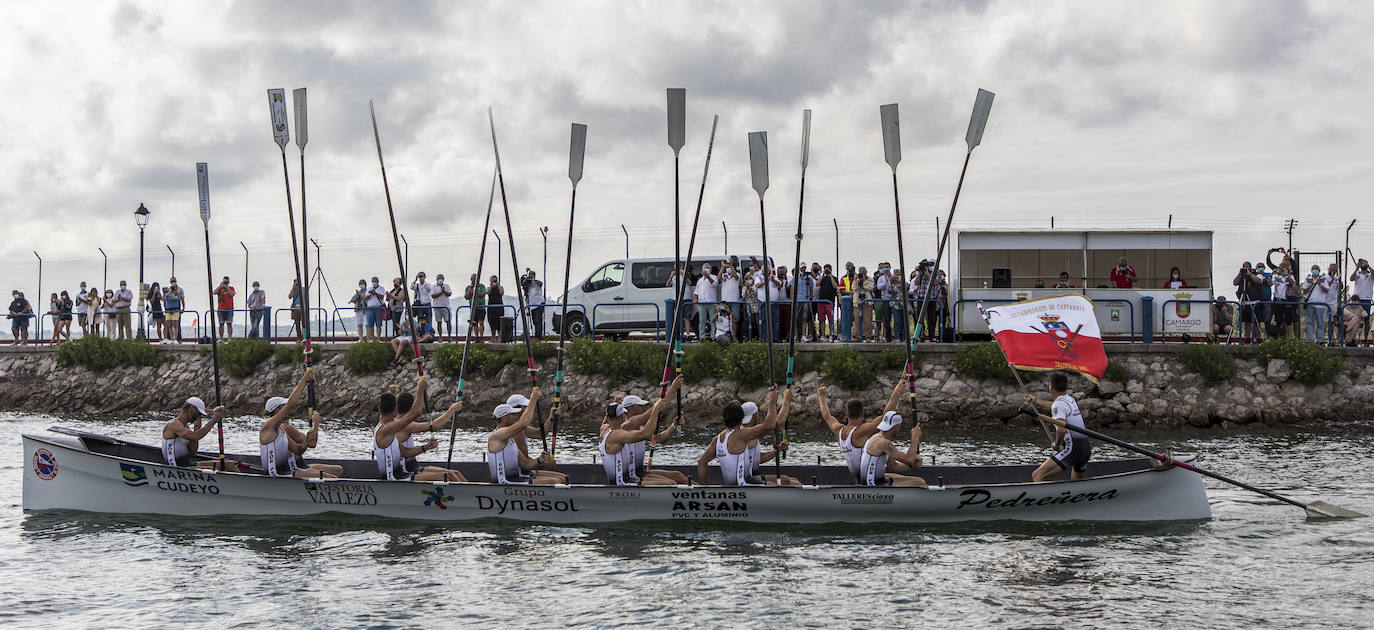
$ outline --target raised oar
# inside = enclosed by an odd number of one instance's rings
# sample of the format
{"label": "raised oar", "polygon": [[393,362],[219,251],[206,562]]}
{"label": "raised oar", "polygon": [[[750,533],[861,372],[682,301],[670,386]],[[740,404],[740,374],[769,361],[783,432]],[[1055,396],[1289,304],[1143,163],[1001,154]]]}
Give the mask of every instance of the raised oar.
{"label": "raised oar", "polygon": [[[695,242],[704,198],[704,192],[710,165],[719,116],[714,115],[703,170],[703,174],[694,216],[685,265],[690,266],[694,251]],[[660,386],[660,398],[665,397],[669,382],[669,364],[675,361],[677,365],[677,374],[681,373],[681,354],[680,345],[665,358],[664,379]],[[651,437],[646,459],[646,470],[652,469],[653,458],[656,448],[657,432]],[[685,282],[679,282],[675,292],[676,303],[680,304],[684,296]],[[680,341],[681,335],[672,337],[673,326],[680,326],[681,317],[675,316],[669,331],[670,337]],[[679,401],[681,394],[680,387],[678,393]]]}
{"label": "raised oar", "polygon": [[[681,256],[680,231],[680,151],[685,144],[685,88],[668,88],[667,93],[667,108],[668,142],[674,153],[674,275],[677,286],[675,297],[673,317],[678,321],[668,329],[677,333],[671,334],[666,338],[674,366],[672,377],[682,373],[682,338],[685,334],[680,323],[683,318],[683,309],[684,287],[690,274],[684,265]],[[676,395],[675,418],[681,420],[682,394],[680,388]],[[671,379],[665,367],[665,375],[660,387],[661,391],[660,398],[664,395]]]}
{"label": "raised oar", "polygon": [[[311,312],[309,300],[311,277],[308,259],[309,248],[304,245],[309,242],[306,197],[304,152],[308,137],[306,88],[293,89],[293,104],[295,112],[296,132],[296,143],[299,150],[302,229],[300,242],[302,251],[300,272],[303,279],[301,286],[301,305],[302,331],[304,339],[304,360],[307,372],[313,370],[313,354],[311,338]],[[307,417],[313,421],[316,404],[315,389],[315,381],[310,381],[307,390]],[[314,428],[318,431],[318,424],[314,424]]]}
{"label": "raised oar", "polygon": [[890,280],[900,283],[902,299],[901,331],[906,338],[906,361],[904,369],[908,392],[908,397],[913,417],[916,412],[916,397],[914,367],[915,340],[911,333],[906,319],[911,309],[909,290],[909,284],[905,278],[906,270],[898,188],[897,167],[901,159],[900,132],[898,110],[896,103],[880,106],[880,116],[884,146],[885,158],[891,169],[900,269]]}
{"label": "raised oar", "polygon": [[1093,430],[1069,425],[1063,420],[1036,413],[1042,421],[1085,435],[1152,458],[1167,465],[1176,466],[1268,497],[1300,508],[1304,509],[1309,517],[1326,518],[1360,518],[1368,515],[1320,501],[1316,501],[1306,504],[1270,491],[1247,484],[1173,458],[1167,455],[1156,453],[1140,446],[1114,438]]}
{"label": "raised oar", "polygon": [[[513,274],[516,278],[520,277],[519,268],[508,203],[505,188],[492,110],[489,107],[488,112],[497,173],[497,179],[502,201]],[[527,353],[527,366],[532,388],[538,387],[538,372],[533,357],[532,345],[529,336],[528,314],[525,309],[525,298],[524,291],[517,283],[517,301],[523,340]],[[535,407],[535,420],[538,424],[544,451],[549,452],[544,420],[536,402]],[[550,453],[550,464],[553,458]]]}
{"label": "raised oar", "polygon": [[420,380],[425,379],[423,363],[420,359],[420,351],[417,332],[406,280],[406,268],[401,248],[392,201],[390,196],[388,184],[373,103],[369,100],[369,110],[384,188],[384,192],[387,205],[394,248],[402,280],[403,300],[405,316],[410,324],[411,344],[417,368],[417,373]]}
{"label": "raised oar", "polygon": [[[801,169],[797,226],[795,237],[794,262],[793,271],[794,277],[790,309],[793,315],[790,323],[786,381],[786,388],[790,390],[793,386],[795,351],[795,345],[799,324],[796,314],[801,282],[800,277],[800,250],[803,237],[802,224],[804,205],[805,177],[809,156],[809,139],[811,116],[812,111],[808,109],[803,112],[802,144],[801,157]],[[785,417],[782,429],[783,442],[788,440],[788,419]]]}
{"label": "raised oar", "polygon": [[568,299],[573,238],[577,186],[583,174],[587,125],[574,123],[571,126],[569,167],[568,174],[572,186],[569,219],[568,238],[565,259],[564,288],[561,300],[561,309],[559,339],[557,351],[557,365],[552,413],[552,434],[550,456],[556,458],[556,448],[561,408],[562,388],[564,373],[563,368],[565,347],[568,327]]}
{"label": "raised oar", "polygon": [[[476,273],[470,287],[472,298],[468,301],[476,300],[477,286],[481,280],[488,234],[492,208],[494,201],[497,176],[494,168],[493,173],[488,205],[484,222],[482,243]],[[462,402],[464,393],[465,381],[473,329],[476,322],[476,309],[469,308],[473,319],[469,321],[463,348],[463,357],[461,361],[456,399],[457,402]],[[445,468],[451,468],[454,444],[456,439],[457,417],[450,424],[450,438]]]}
{"label": "raised oar", "polygon": [[[210,304],[214,304],[214,290],[211,266],[210,242],[208,225],[211,215],[208,182],[208,163],[197,163],[196,168],[200,213],[204,227],[206,250],[207,287]],[[212,344],[212,369],[216,408],[221,405],[221,388],[217,347],[217,328],[212,321],[210,328]],[[225,471],[225,457],[223,423],[217,421],[218,443],[218,453],[217,470]]]}
{"label": "raised oar", "polygon": [[[305,356],[307,371],[311,369],[311,361],[305,296],[309,294],[302,280],[301,263],[294,218],[294,212],[289,180],[289,171],[284,147],[290,140],[284,89],[267,89],[274,141],[279,145],[282,161],[295,276],[301,308],[301,330],[305,340]],[[308,384],[307,397],[307,419],[312,418],[315,401],[314,381]],[[298,122],[302,122],[305,105],[304,89],[296,91],[299,95],[296,103]],[[303,157],[305,142],[304,132],[299,132],[296,140],[301,152],[302,168],[302,188],[304,184]]]}
{"label": "raised oar", "polygon": [[[773,345],[772,320],[772,280],[775,272],[767,251],[766,220],[764,197],[769,184],[767,138],[767,132],[761,131],[748,134],[752,186],[758,195],[759,201],[763,264],[765,268],[764,285],[765,335],[767,339],[768,371],[769,386],[776,386]],[[774,457],[776,471],[780,481],[782,475],[780,458]],[[778,428],[775,424],[773,433],[775,446],[781,442]]]}
{"label": "raised oar", "polygon": [[[942,256],[946,246],[955,212],[973,149],[980,144],[995,94],[979,88],[966,136],[967,151],[956,190],[944,228],[937,247],[937,255],[933,266],[922,290],[916,315],[915,338],[921,337],[927,304],[936,286],[936,273],[939,269]],[[939,229],[939,221],[937,216],[937,232]],[[937,340],[941,331],[936,331]]]}

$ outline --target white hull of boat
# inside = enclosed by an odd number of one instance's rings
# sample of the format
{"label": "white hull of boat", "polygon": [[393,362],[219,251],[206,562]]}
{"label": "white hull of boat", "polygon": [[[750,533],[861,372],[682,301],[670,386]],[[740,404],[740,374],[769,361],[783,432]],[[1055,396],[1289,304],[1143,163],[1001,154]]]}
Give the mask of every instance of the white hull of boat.
{"label": "white hull of boat", "polygon": [[940,489],[846,486],[769,487],[616,487],[593,485],[525,486],[478,483],[391,482],[367,479],[310,480],[170,467],[88,451],[75,437],[24,435],[23,509],[200,516],[223,515],[303,516],[334,512],[386,518],[455,521],[491,518],[551,523],[601,523],[643,520],[734,521],[762,523],[927,523],[997,520],[1048,521],[1164,521],[1210,519],[1208,500],[1200,476],[1182,469],[1142,470],[1073,481],[950,486]]}

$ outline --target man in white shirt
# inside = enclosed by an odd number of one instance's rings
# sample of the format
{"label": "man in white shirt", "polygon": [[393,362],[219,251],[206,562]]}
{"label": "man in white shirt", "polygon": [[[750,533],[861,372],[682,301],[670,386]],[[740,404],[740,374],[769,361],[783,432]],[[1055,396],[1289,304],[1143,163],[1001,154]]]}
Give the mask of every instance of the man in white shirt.
{"label": "man in white shirt", "polygon": [[731,310],[726,304],[720,304],[716,312],[716,315],[713,321],[714,327],[714,339],[717,344],[723,346],[727,345],[731,342],[733,326],[733,319]]}
{"label": "man in white shirt", "polygon": [[270,310],[266,303],[266,293],[261,289],[258,281],[253,281],[252,286],[252,291],[247,299],[247,307],[250,311],[251,327],[248,338],[256,338],[269,339],[271,335],[267,334],[271,326],[269,314]]}
{"label": "man in white shirt", "polygon": [[756,296],[760,306],[757,324],[761,340],[768,338],[777,339],[780,313],[778,307],[778,303],[782,298],[782,292],[783,284],[777,275],[773,275],[770,270],[766,273],[767,265],[761,265],[759,270],[754,273],[752,280]]}
{"label": "man in white shirt", "polygon": [[82,282],[78,293],[75,299],[75,306],[79,325],[81,326],[83,333],[83,337],[89,334],[89,324],[88,315],[90,304],[89,290],[86,282]]}
{"label": "man in white shirt", "polygon": [[452,287],[446,284],[443,273],[436,275],[436,282],[433,286],[431,291],[433,315],[432,321],[436,329],[436,337],[442,339],[446,330],[450,338],[453,334],[450,308],[451,304]]}
{"label": "man in white shirt", "polygon": [[372,276],[366,294],[367,320],[367,335],[373,339],[379,339],[382,333],[382,317],[383,309],[386,303],[387,291],[380,284],[378,277]]}
{"label": "man in white shirt", "polygon": [[[1032,474],[1032,482],[1043,482],[1064,470],[1071,470],[1071,479],[1078,480],[1085,477],[1086,469],[1091,456],[1091,444],[1086,436],[1059,426],[1056,432],[1053,447],[1058,451],[1045,460]],[[1050,394],[1055,397],[1053,401],[1039,400],[1027,392],[1026,401],[1038,407],[1050,410],[1053,418],[1064,421],[1068,426],[1085,428],[1083,417],[1075,399],[1067,393],[1067,376],[1062,372],[1054,372],[1050,378]]]}
{"label": "man in white shirt", "polygon": [[[1368,303],[1374,300],[1374,272],[1366,259],[1360,258],[1357,263],[1357,267],[1350,277],[1352,284],[1351,302],[1361,302]],[[1368,322],[1371,309],[1369,305],[1357,305],[1363,311],[1361,331],[1369,332]]]}
{"label": "man in white shirt", "polygon": [[[737,323],[742,304],[738,304],[741,298],[741,278],[736,268],[737,260],[734,256],[729,259],[721,261],[721,271],[719,275],[719,301],[727,307],[731,313],[732,324]],[[732,325],[732,331],[738,326]]]}
{"label": "man in white shirt", "polygon": [[127,340],[132,338],[130,309],[134,298],[133,292],[127,288],[127,281],[120,281],[120,290],[115,293],[114,300],[114,309],[117,315],[118,340]]}
{"label": "man in white shirt", "polygon": [[1342,319],[1339,304],[1341,294],[1342,282],[1336,263],[1330,263],[1325,277],[1328,284],[1326,300],[1328,319],[1330,327],[1329,334],[1331,345],[1335,345],[1342,326]]}
{"label": "man in white shirt", "polygon": [[417,274],[416,279],[410,287],[413,313],[416,318],[423,318],[427,320],[431,320],[431,315],[430,311],[432,303],[433,286],[427,282],[425,272],[422,271]]}
{"label": "man in white shirt", "polygon": [[526,289],[526,303],[530,308],[531,323],[535,337],[543,337],[544,333],[545,296],[544,291],[544,283],[536,277],[536,273],[532,270],[527,272],[527,277],[525,281]]}
{"label": "man in white shirt", "polygon": [[1308,277],[1304,279],[1303,288],[1305,301],[1309,303],[1306,308],[1306,326],[1308,341],[1325,344],[1327,339],[1326,330],[1326,324],[1331,318],[1326,307],[1317,304],[1326,304],[1328,291],[1330,287],[1330,278],[1322,274],[1319,266],[1314,264],[1311,268]]}
{"label": "man in white shirt", "polygon": [[711,267],[708,263],[701,266],[701,274],[695,286],[693,295],[698,319],[697,341],[705,341],[712,338],[714,307],[719,300],[718,278],[711,273]]}

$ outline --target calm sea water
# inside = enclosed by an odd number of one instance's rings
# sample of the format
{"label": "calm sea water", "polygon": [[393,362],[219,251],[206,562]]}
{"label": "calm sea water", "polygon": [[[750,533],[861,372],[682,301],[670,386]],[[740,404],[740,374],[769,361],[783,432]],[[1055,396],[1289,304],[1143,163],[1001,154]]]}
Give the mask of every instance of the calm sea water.
{"label": "calm sea water", "polygon": [[[1014,524],[931,526],[735,527],[707,529],[678,524],[573,527],[484,522],[444,525],[334,517],[287,520],[110,516],[75,513],[24,513],[21,507],[21,435],[57,423],[151,444],[164,420],[150,417],[107,419],[0,414],[0,492],[9,497],[0,516],[0,623],[8,627],[260,627],[267,624],[313,627],[757,626],[762,627],[1359,627],[1374,624],[1374,520],[1308,521],[1300,511],[1209,480],[1214,518],[1209,522],[1150,525]],[[1306,500],[1319,499],[1374,514],[1374,474],[1367,465],[1374,443],[1374,425],[1362,425],[1226,436],[1193,433],[1135,432],[1120,436],[1162,448],[1201,453],[1201,465]],[[1040,462],[1044,435],[1023,431],[949,435],[931,429],[922,452],[942,463]],[[325,456],[356,457],[366,451],[367,429],[327,426],[320,451]],[[707,435],[681,436],[658,451],[664,463],[694,463]],[[835,446],[816,435],[795,445],[796,456],[839,463]],[[595,450],[590,433],[560,439],[560,460],[584,460]],[[256,426],[231,421],[230,450],[244,451],[254,442]],[[477,454],[479,433],[463,431],[457,451]],[[1101,445],[1095,454],[1106,457],[1115,450]]]}

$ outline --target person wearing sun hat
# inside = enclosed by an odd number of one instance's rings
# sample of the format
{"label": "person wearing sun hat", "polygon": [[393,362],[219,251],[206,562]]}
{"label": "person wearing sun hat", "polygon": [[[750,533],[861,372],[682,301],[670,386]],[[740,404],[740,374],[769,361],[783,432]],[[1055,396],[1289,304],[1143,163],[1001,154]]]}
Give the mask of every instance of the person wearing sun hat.
{"label": "person wearing sun hat", "polygon": [[[663,469],[648,470],[646,466],[646,442],[652,439],[655,445],[665,443],[675,432],[678,425],[676,416],[666,428],[652,432],[626,444],[622,454],[622,460],[628,467],[624,474],[627,480],[632,484],[636,484],[643,480],[645,485],[686,485],[691,482],[682,472]],[[631,432],[638,432],[649,422],[651,406],[648,402],[632,394],[624,397],[620,402],[617,410],[618,416],[621,420],[620,429]],[[672,397],[681,387],[683,380],[679,375],[669,386],[661,400]],[[606,433],[603,426],[602,438]],[[665,484],[661,481],[671,482]]]}
{"label": "person wearing sun hat", "polygon": [[878,432],[865,442],[861,463],[861,483],[870,486],[890,485],[894,486],[925,487],[927,483],[919,476],[898,474],[887,472],[889,459],[900,462],[914,469],[922,466],[922,460],[918,454],[921,432],[919,425],[914,425],[911,431],[911,446],[904,452],[898,450],[892,441],[896,436],[903,420],[896,411],[887,411],[878,425]]}
{"label": "person wearing sun hat", "polygon": [[[213,468],[218,465],[217,461],[195,462],[199,440],[203,439],[217,423],[223,420],[224,410],[222,406],[214,409],[213,414],[207,413],[205,403],[198,396],[186,399],[179,414],[164,426],[161,433],[161,449],[167,466]],[[212,415],[211,421],[205,424],[204,419]]]}
{"label": "person wearing sun hat", "polygon": [[[763,462],[771,461],[787,450],[787,442],[783,443],[766,454],[762,453],[759,445],[760,439],[756,437],[748,441],[745,454],[749,461],[747,476],[751,485],[778,485],[778,475],[764,475],[761,468]],[[751,425],[759,410],[757,403],[747,401],[741,404],[741,409],[744,415],[741,424],[742,429]],[[782,478],[782,485],[802,485],[799,479],[785,475]],[[785,418],[780,417],[777,422],[781,423]]]}
{"label": "person wearing sun hat", "polygon": [[498,405],[492,412],[498,426],[487,437],[487,459],[492,482],[504,485],[548,485],[566,483],[566,476],[553,471],[535,469],[539,463],[519,450],[517,439],[532,420],[539,395],[539,387],[534,387],[524,409],[520,410],[505,403]]}
{"label": "person wearing sun hat", "polygon": [[[530,426],[526,426],[524,432],[515,437],[518,448],[523,455],[530,456],[528,445],[528,439],[541,438],[552,431],[552,415],[548,418],[544,419],[542,428],[537,424],[532,422]],[[520,393],[514,393],[507,398],[506,404],[513,408],[517,412],[523,412],[530,404],[530,399]],[[540,468],[550,470],[554,467],[553,456],[546,452],[542,452],[535,460]]]}
{"label": "person wearing sun hat", "polygon": [[302,432],[290,424],[291,416],[303,397],[306,387],[315,377],[314,370],[307,370],[289,397],[270,397],[265,404],[265,412],[268,417],[259,431],[260,461],[266,474],[275,477],[335,478],[342,475],[342,467],[337,465],[312,464],[301,468],[296,461],[296,456],[317,445],[320,415],[317,410],[312,419],[314,426],[309,432]]}

